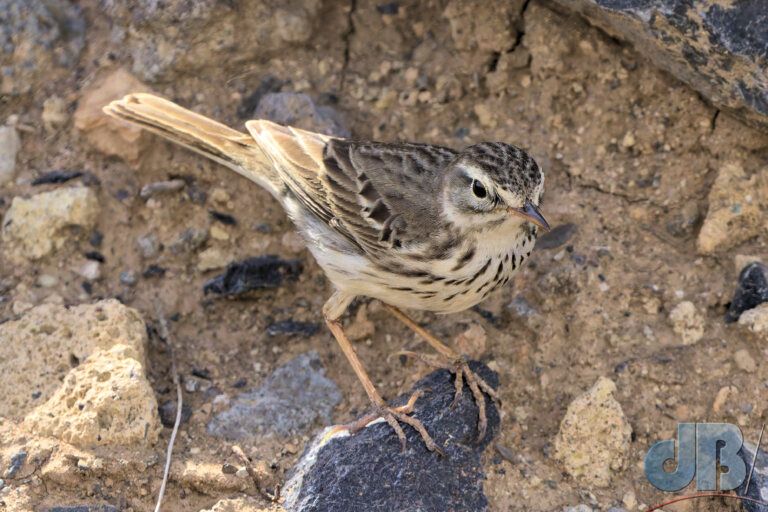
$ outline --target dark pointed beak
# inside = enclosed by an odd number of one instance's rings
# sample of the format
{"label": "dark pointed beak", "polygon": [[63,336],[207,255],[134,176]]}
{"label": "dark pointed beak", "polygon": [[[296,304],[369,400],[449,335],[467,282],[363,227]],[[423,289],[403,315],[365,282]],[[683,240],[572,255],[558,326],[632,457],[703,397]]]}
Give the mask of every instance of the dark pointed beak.
{"label": "dark pointed beak", "polygon": [[538,207],[538,206],[527,200],[522,208],[508,208],[509,213],[520,216],[540,227],[545,231],[549,231],[551,228]]}

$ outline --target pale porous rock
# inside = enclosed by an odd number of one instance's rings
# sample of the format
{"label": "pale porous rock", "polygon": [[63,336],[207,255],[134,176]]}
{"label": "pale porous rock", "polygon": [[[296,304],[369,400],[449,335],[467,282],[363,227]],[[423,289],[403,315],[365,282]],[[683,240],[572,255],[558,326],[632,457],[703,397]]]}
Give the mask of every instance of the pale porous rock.
{"label": "pale porous rock", "polygon": [[102,110],[105,105],[130,93],[143,92],[149,92],[150,89],[123,69],[117,69],[108,74],[99,76],[84,92],[74,116],[74,122],[75,128],[84,134],[87,141],[99,151],[107,155],[116,156],[130,163],[135,163],[139,158],[145,138],[142,129],[122,121],[116,120],[106,115]]}
{"label": "pale porous rock", "polygon": [[12,180],[15,172],[16,158],[18,152],[21,146],[21,142],[15,127],[9,126],[0,126],[0,186]]}
{"label": "pale porous rock", "polygon": [[626,467],[632,429],[626,418],[620,405],[614,397],[616,386],[610,379],[601,377],[590,390],[574,400],[569,406],[555,441],[555,457],[560,461],[571,476],[589,485],[597,487],[605,487],[609,485],[612,475]]}
{"label": "pale porous rock", "polygon": [[738,320],[738,324],[746,327],[751,331],[764,339],[768,340],[768,303],[764,303],[752,309],[743,312]]}
{"label": "pale porous rock", "polygon": [[675,333],[679,335],[683,344],[686,345],[694,344],[702,338],[704,334],[704,319],[696,309],[695,305],[689,301],[683,301],[676,306],[670,313],[669,318]]}
{"label": "pale porous rock", "polygon": [[235,498],[223,499],[217,502],[213,507],[199,511],[201,512],[279,512],[285,510],[278,505],[264,507],[251,498],[241,497],[239,498]]}
{"label": "pale porous rock", "polygon": [[161,426],[158,415],[156,399],[134,348],[126,345],[119,344],[107,350],[99,348],[78,366],[70,371],[63,383],[50,399],[26,416],[23,423],[28,430],[37,434],[55,437],[77,446],[120,445],[131,446],[152,444],[157,441]]}
{"label": "pale porous rock", "polygon": [[62,247],[68,238],[69,233],[67,228],[76,227],[89,231],[95,225],[99,210],[99,204],[95,193],[90,189],[82,187],[73,187],[59,189],[34,195],[29,198],[15,197],[3,219],[2,228],[2,240],[6,251],[12,259],[19,261],[28,260],[37,260]]}
{"label": "pale porous rock", "polygon": [[68,308],[58,305],[46,304],[31,309],[19,319],[0,324],[0,389],[4,390],[0,397],[0,417],[20,418],[37,405],[50,398],[72,366],[85,359],[97,349],[105,349],[117,344],[130,347],[136,360],[144,362],[147,337],[145,324],[137,311],[127,307],[115,300],[107,300],[91,305],[84,305]]}
{"label": "pale porous rock", "polygon": [[748,176],[740,164],[732,162],[724,165],[720,170],[718,176],[709,193],[709,209],[698,236],[697,246],[700,253],[709,254],[720,250],[729,249],[765,231],[768,220],[761,212],[761,206],[768,201],[768,183],[761,172]]}

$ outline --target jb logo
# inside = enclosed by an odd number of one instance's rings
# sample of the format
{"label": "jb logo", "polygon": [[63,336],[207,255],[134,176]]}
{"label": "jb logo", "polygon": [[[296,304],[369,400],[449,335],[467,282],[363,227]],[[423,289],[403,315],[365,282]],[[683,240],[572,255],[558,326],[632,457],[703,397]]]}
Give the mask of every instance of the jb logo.
{"label": "jb logo", "polygon": [[[674,492],[686,487],[696,476],[696,488],[700,491],[718,491],[718,461],[720,466],[719,491],[734,490],[744,482],[746,475],[746,464],[738,453],[743,443],[743,437],[739,428],[735,425],[723,423],[679,423],[677,435],[677,451],[674,439],[659,441],[650,448],[644,460],[644,471],[651,484],[663,491]],[[667,461],[678,462],[674,471],[665,471],[664,466]]]}

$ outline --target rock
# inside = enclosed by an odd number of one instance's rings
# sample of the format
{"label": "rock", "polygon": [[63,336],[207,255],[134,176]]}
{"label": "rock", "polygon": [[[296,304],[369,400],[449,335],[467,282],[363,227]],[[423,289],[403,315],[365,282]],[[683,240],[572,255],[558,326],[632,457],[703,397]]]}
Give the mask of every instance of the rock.
{"label": "rock", "polygon": [[611,476],[626,467],[632,429],[626,418],[620,405],[613,396],[616,390],[615,384],[609,379],[601,377],[590,390],[575,399],[569,406],[555,441],[555,458],[561,462],[568,474],[587,485],[597,487],[606,487],[610,484]]}
{"label": "rock", "polygon": [[704,254],[710,254],[719,250],[730,249],[743,242],[760,234],[765,228],[765,220],[760,207],[768,201],[768,183],[760,172],[748,177],[741,166],[735,163],[728,163],[721,168],[708,196],[709,209],[699,233],[697,243],[698,251]]}
{"label": "rock", "polygon": [[181,254],[187,252],[193,252],[200,248],[208,239],[208,231],[203,229],[193,228],[186,228],[170,246],[171,251],[175,254]]}
{"label": "rock", "polygon": [[746,311],[741,314],[738,321],[739,325],[747,326],[752,332],[768,340],[768,304],[764,303],[754,308]]}
{"label": "rock", "polygon": [[200,512],[278,512],[284,510],[283,508],[278,505],[274,505],[266,507],[261,506],[256,500],[246,497],[239,498],[232,498],[219,500],[214,506],[208,509],[201,510]]}
{"label": "rock", "polygon": [[199,271],[203,272],[223,268],[227,266],[231,261],[232,257],[217,247],[209,247],[209,248],[199,253],[197,267]]}
{"label": "rock", "polygon": [[14,179],[17,152],[21,149],[21,141],[15,127],[11,126],[0,126],[0,186]]}
{"label": "rock", "polygon": [[128,270],[130,271],[121,271],[119,278],[121,284],[128,286],[134,286],[138,280],[135,272]]}
{"label": "rock", "polygon": [[76,226],[88,231],[94,227],[99,211],[99,204],[95,193],[91,189],[80,187],[58,189],[48,192],[40,193],[29,198],[15,197],[3,219],[2,232],[2,239],[11,259],[18,261],[39,259],[62,247],[70,234],[65,228]]}
{"label": "rock", "polygon": [[[478,442],[477,419],[478,410],[466,383],[461,397],[455,407],[450,407],[455,392],[453,375],[446,370],[438,370],[421,379],[413,389],[430,390],[416,402],[414,417],[421,420],[438,445],[447,453],[441,457],[427,450],[417,432],[406,425],[407,449],[401,452],[400,443],[389,425],[377,420],[353,435],[330,427],[318,435],[289,474],[283,492],[285,508],[293,512],[332,510],[345,511],[360,510],[373,511],[410,510],[488,510],[488,503],[483,491],[483,475],[482,453],[498,432],[500,420],[497,408],[487,397],[488,431],[484,439]],[[496,374],[480,363],[471,362],[470,367],[495,388],[498,382]],[[409,393],[393,401],[393,405],[405,404]]]}
{"label": "rock", "polygon": [[12,479],[16,477],[16,476],[23,466],[27,458],[28,454],[26,451],[22,450],[12,455],[10,461],[6,470],[2,476],[6,479]]}
{"label": "rock", "polygon": [[136,359],[138,351],[127,345],[118,344],[109,349],[97,349],[80,365],[71,370],[53,396],[26,416],[23,423],[27,429],[39,435],[52,436],[77,446],[120,445],[132,447],[150,445],[157,441],[161,426],[158,416],[156,400],[141,363]]}
{"label": "rock", "polygon": [[[163,426],[171,429],[175,424],[177,409],[177,404],[175,400],[168,400],[158,407],[158,411],[160,420]],[[186,423],[190,418],[192,414],[192,409],[188,404],[184,403],[182,406],[182,410],[180,424]]]}
{"label": "rock", "polygon": [[487,341],[487,335],[485,330],[480,324],[472,323],[466,331],[458,335],[454,341],[454,345],[460,353],[474,359],[478,358],[485,352]]}
{"label": "rock", "polygon": [[748,373],[752,373],[756,371],[757,367],[755,360],[752,357],[748,350],[744,349],[740,349],[734,353],[734,360],[738,368],[743,371]]}
{"label": "rock", "polygon": [[210,293],[227,296],[240,296],[254,290],[276,288],[280,286],[285,278],[296,279],[303,269],[299,260],[284,260],[274,255],[267,255],[248,259],[228,265],[226,272],[208,281],[204,286],[204,293]]}
{"label": "rock", "polygon": [[146,200],[156,195],[177,192],[182,190],[186,186],[186,182],[181,179],[173,179],[173,180],[154,182],[143,186],[139,194],[142,199]]}
{"label": "rock", "polygon": [[30,411],[33,406],[50,398],[68,371],[85,359],[97,349],[107,349],[116,344],[127,345],[135,352],[137,361],[144,362],[147,338],[146,327],[138,312],[121,304],[115,300],[105,300],[92,305],[82,305],[69,308],[50,304],[41,305],[28,311],[19,319],[0,324],[0,386],[4,391],[0,396],[0,416],[16,419]]}
{"label": "rock", "polygon": [[688,201],[681,208],[675,209],[671,212],[666,225],[667,232],[673,236],[680,238],[685,238],[691,236],[694,232],[701,219],[701,213],[698,204],[694,201]]}
{"label": "rock", "polygon": [[90,260],[85,262],[76,269],[76,273],[88,281],[94,281],[98,280],[101,276],[101,264],[97,261]]}
{"label": "rock", "polygon": [[613,35],[630,42],[657,65],[692,87],[717,106],[737,115],[755,126],[768,128],[768,84],[765,80],[765,60],[768,53],[768,32],[754,28],[768,26],[768,12],[761,2],[738,2],[725,4],[712,0],[697,2],[682,0],[664,0],[656,3],[643,0],[553,0],[559,5],[579,12],[594,24]]}
{"label": "rock", "polygon": [[32,181],[32,186],[37,186],[49,184],[62,184],[85,175],[82,171],[55,170],[53,171],[47,172],[39,176]]}
{"label": "rock", "polygon": [[303,129],[340,137],[350,137],[350,132],[337,112],[329,107],[317,106],[308,95],[302,93],[280,92],[266,93],[260,100],[255,113],[255,117],[270,120],[279,124],[297,127]]}
{"label": "rock", "polygon": [[536,240],[536,249],[552,249],[560,247],[569,241],[577,231],[576,225],[571,223],[559,225],[548,232],[545,233]]}
{"label": "rock", "polygon": [[[744,442],[739,453],[746,464],[746,471],[748,476],[751,472],[751,478],[748,488],[746,479],[739,489],[736,490],[738,495],[748,497],[763,503],[768,502],[768,453],[762,449],[758,450],[756,446],[748,442]],[[766,506],[744,500],[742,503],[743,508],[748,512],[765,512]]]}
{"label": "rock", "polygon": [[103,74],[95,79],[83,92],[83,96],[74,115],[74,125],[97,150],[107,155],[116,156],[134,165],[142,154],[144,138],[142,129],[114,119],[106,115],[102,110],[105,105],[114,100],[121,98],[128,93],[147,92],[151,90],[123,69],[118,69],[107,74]]}
{"label": "rock", "polygon": [[48,132],[52,132],[64,125],[68,121],[67,104],[62,98],[54,95],[47,98],[43,103],[43,108],[41,116],[45,130]]}
{"label": "rock", "polygon": [[712,409],[713,413],[720,414],[723,410],[723,409],[729,401],[729,398],[738,394],[738,389],[734,386],[723,386],[717,393],[713,402]]}
{"label": "rock", "polygon": [[457,50],[464,51],[469,51],[477,49],[483,52],[504,52],[514,45],[517,33],[513,25],[519,17],[524,3],[522,0],[516,0],[505,2],[489,2],[481,0],[450,0],[442,15],[447,18],[450,25],[452,39]]}
{"label": "rock", "polygon": [[266,331],[269,336],[288,335],[299,335],[305,337],[310,337],[317,333],[319,329],[319,325],[317,323],[307,322],[302,322],[290,320],[283,320],[268,325]]}
{"label": "rock", "polygon": [[[768,302],[768,267],[758,262],[750,264],[743,268],[739,276],[738,286],[725,317],[726,324],[738,321],[743,312],[753,309],[763,303]],[[762,312],[756,312],[755,320],[758,315],[762,315]]]}
{"label": "rock", "polygon": [[689,301],[683,301],[677,305],[670,313],[669,318],[675,333],[679,335],[683,344],[686,345],[694,344],[702,338],[704,334],[704,319],[698,312],[694,304]]}
{"label": "rock", "polygon": [[145,259],[151,259],[157,256],[160,250],[160,244],[156,235],[150,233],[137,238],[137,244],[142,256]]}
{"label": "rock", "polygon": [[0,91],[2,95],[17,95],[29,93],[32,86],[42,80],[47,82],[55,76],[54,71],[70,72],[76,64],[85,43],[86,24],[79,6],[70,2],[59,0],[3,0],[0,4]]}
{"label": "rock", "polygon": [[241,394],[232,399],[230,408],[216,415],[208,424],[208,433],[231,440],[252,439],[259,435],[272,434],[280,436],[287,436],[304,433],[317,422],[325,424],[330,422],[333,409],[341,400],[341,394],[336,384],[325,376],[325,371],[317,353],[313,351],[298,356],[276,370],[257,388]]}

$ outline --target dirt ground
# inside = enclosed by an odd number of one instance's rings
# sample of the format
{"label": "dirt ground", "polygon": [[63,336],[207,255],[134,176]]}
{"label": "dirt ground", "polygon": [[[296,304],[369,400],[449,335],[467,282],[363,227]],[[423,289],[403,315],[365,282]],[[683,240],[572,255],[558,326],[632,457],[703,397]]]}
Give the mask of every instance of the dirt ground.
{"label": "dirt ground", "polygon": [[[191,57],[177,57],[155,74],[136,67],[137,54],[114,29],[128,16],[110,2],[80,1],[86,23],[85,46],[75,66],[39,76],[28,94],[0,97],[0,119],[18,116],[22,140],[15,180],[0,189],[0,215],[15,197],[57,187],[31,187],[33,178],[54,169],[82,170],[98,180],[101,277],[84,288],[74,269],[90,247],[87,234],[41,261],[17,265],[1,259],[0,278],[14,282],[9,301],[0,303],[0,321],[14,318],[13,301],[39,304],[54,292],[70,305],[113,296],[139,311],[154,326],[156,297],[171,318],[180,375],[206,370],[215,391],[185,394],[193,415],[178,437],[175,458],[195,457],[219,464],[235,461],[230,443],[206,434],[214,396],[239,392],[232,385],[245,378],[250,387],[293,356],[315,349],[345,397],[334,413],[334,422],[346,422],[366,410],[368,400],[330,334],[323,329],[309,337],[273,337],[264,332],[267,324],[283,319],[321,323],[320,310],[332,289],[309,253],[298,246],[289,220],[268,193],[225,169],[156,138],[145,138],[138,164],[98,153],[73,126],[72,115],[87,85],[104,69],[124,67],[155,92],[237,128],[246,120],[238,112],[269,75],[280,81],[279,90],[304,92],[339,112],[355,137],[437,143],[458,148],[481,140],[502,140],[529,149],[546,172],[547,186],[543,209],[551,225],[574,224],[574,235],[559,247],[537,250],[512,284],[474,310],[448,316],[415,312],[416,318],[449,342],[472,326],[481,325],[488,339],[474,354],[500,373],[504,423],[496,443],[515,454],[511,461],[488,449],[485,490],[493,511],[550,511],[583,503],[604,511],[615,505],[633,511],[666,499],[645,480],[641,461],[652,442],[673,437],[678,421],[726,421],[738,424],[751,442],[768,416],[768,346],[746,329],[722,321],[738,277],[736,255],[768,257],[765,234],[703,255],[697,249],[697,233],[707,213],[709,191],[724,164],[736,162],[751,176],[768,163],[768,137],[711,107],[696,92],[647,63],[639,53],[573,17],[553,11],[537,0],[510,5],[508,14],[480,1],[451,3],[474,6],[479,30],[442,0],[399,2],[396,15],[369,0],[309,2],[311,36],[305,41],[272,47],[263,55],[252,45],[240,57],[217,53],[215,36],[239,38],[225,30],[242,2],[205,2],[206,13],[183,18],[171,41],[190,37]],[[603,375],[616,382],[616,396],[633,430],[627,465],[606,488],[591,488],[570,477],[552,457],[553,443],[568,405]],[[236,226],[220,225],[229,239],[208,241],[232,259],[268,254],[300,259],[305,268],[298,280],[246,300],[225,300],[202,295],[202,284],[217,272],[200,272],[197,251],[175,252],[168,248],[188,227],[211,230],[210,208],[233,215]],[[149,460],[145,471],[122,470],[120,478],[76,478],[70,485],[33,477],[26,489],[35,508],[82,500],[107,499],[135,511],[152,510],[170,430],[165,427],[155,447],[139,455],[98,449],[103,457]],[[362,301],[375,332],[355,346],[386,398],[406,391],[428,368],[390,356],[399,350],[425,347],[375,302]],[[242,448],[267,463],[277,481],[295,463],[310,434],[292,439],[267,438]],[[152,337],[148,353],[148,376],[159,402],[175,399],[168,351]],[[199,510],[237,492],[195,490],[171,480],[164,510]],[[195,189],[208,193],[207,203],[192,200],[189,193],[166,194],[146,201],[137,194],[143,185],[179,176],[192,178]],[[685,345],[669,314],[682,301],[691,301],[700,317],[704,335],[695,343]],[[66,121],[52,131],[43,128],[43,102],[54,95],[66,102]],[[128,40],[171,30],[168,20],[145,20],[133,13],[138,29],[126,31]],[[131,269],[140,275],[151,263],[167,269],[163,277],[140,278],[133,288],[120,283],[120,273]],[[153,233],[164,248],[155,257],[143,258],[136,239]],[[697,503],[664,510],[723,510],[725,502]],[[503,31],[484,31],[481,21],[509,17]],[[715,397],[727,385],[739,390],[713,411]],[[746,350],[756,364],[746,369],[733,359],[737,350]],[[60,278],[54,289],[35,285],[42,273]]]}

